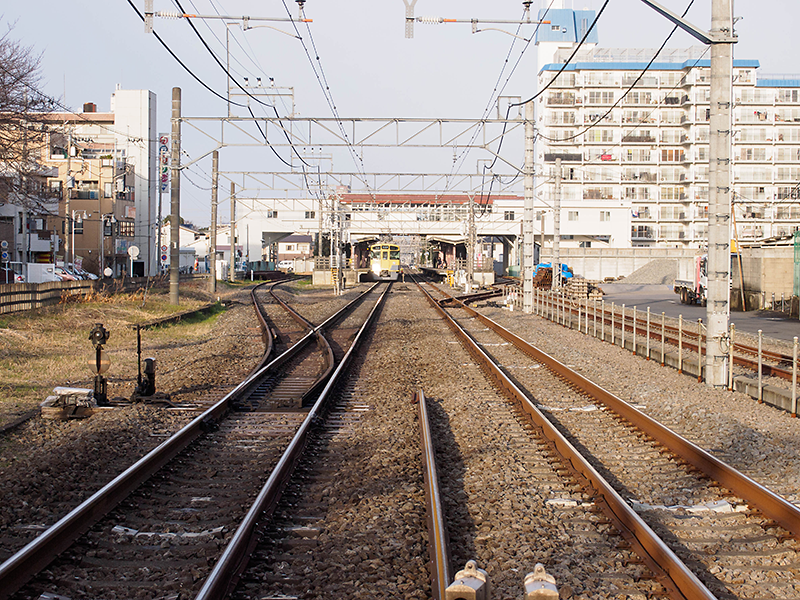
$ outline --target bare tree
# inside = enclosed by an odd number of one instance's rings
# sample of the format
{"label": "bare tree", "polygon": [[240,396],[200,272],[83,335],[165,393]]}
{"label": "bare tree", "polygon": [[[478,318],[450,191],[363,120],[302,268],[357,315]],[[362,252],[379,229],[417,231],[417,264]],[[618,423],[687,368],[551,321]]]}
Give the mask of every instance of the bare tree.
{"label": "bare tree", "polygon": [[52,195],[46,186],[46,170],[40,159],[48,141],[49,126],[46,116],[59,106],[57,101],[40,91],[41,79],[41,57],[12,37],[13,26],[9,26],[8,30],[0,37],[0,203],[12,203],[25,206],[36,212],[49,212],[46,205],[52,202]]}

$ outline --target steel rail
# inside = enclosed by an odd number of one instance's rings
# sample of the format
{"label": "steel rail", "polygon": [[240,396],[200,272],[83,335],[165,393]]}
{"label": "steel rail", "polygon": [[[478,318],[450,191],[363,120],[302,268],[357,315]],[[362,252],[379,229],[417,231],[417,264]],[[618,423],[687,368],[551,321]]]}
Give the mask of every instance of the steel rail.
{"label": "steel rail", "polygon": [[[596,501],[621,533],[628,539],[634,549],[660,579],[662,584],[680,598],[687,600],[718,600],[696,576],[652,530],[602,476],[552,424],[524,393],[419,283],[421,291],[459,339],[467,350],[507,396],[519,404],[546,438],[552,442],[557,450],[578,474],[582,475],[596,494]],[[471,313],[477,312],[465,306]]]}
{"label": "steel rail", "polygon": [[543,364],[581,391],[598,400],[639,429],[646,433],[712,479],[720,483],[744,499],[768,518],[796,536],[800,536],[800,508],[720,460],[611,393],[568,367],[479,312],[463,304],[463,309],[506,340],[535,360]]}
{"label": "steel rail", "polygon": [[[62,552],[71,546],[77,538],[111,511],[141,484],[174,458],[197,439],[214,428],[215,424],[229,412],[233,402],[256,387],[261,377],[285,364],[318,335],[318,331],[324,324],[313,329],[285,352],[260,369],[251,373],[240,383],[219,401],[132,465],[0,565],[0,600],[7,598],[18,590]],[[356,298],[338,312],[348,312],[361,298]],[[336,314],[325,322],[338,318]]]}
{"label": "steel rail", "polygon": [[[455,297],[455,299],[464,303],[475,302],[489,299],[490,298],[503,295],[503,289],[493,288],[489,290]],[[443,306],[451,302],[451,298],[446,298],[439,301]]]}
{"label": "steel rail", "polygon": [[331,391],[346,371],[367,331],[375,320],[391,287],[391,282],[383,292],[355,337],[350,347],[289,444],[245,517],[194,600],[224,600],[228,598],[243,571],[247,566],[250,556],[257,542],[259,528],[264,527],[272,514],[302,455],[314,426],[322,420],[327,409]]}
{"label": "steel rail", "polygon": [[[766,376],[772,376],[791,381],[792,377],[792,371],[779,366],[762,363],[762,373]],[[698,352],[698,347],[697,341],[698,335],[695,331],[683,330],[684,339],[682,343],[689,351]],[[750,370],[758,370],[758,361],[739,355],[734,354],[734,363]],[[792,356],[774,351],[762,350],[762,356],[776,362],[792,362]],[[752,356],[757,356],[758,349],[735,341],[734,346],[735,351]],[[668,342],[677,343],[678,328],[673,325],[665,325],[665,330]],[[637,326],[636,331],[641,335],[646,335],[646,321],[637,317],[636,322]],[[600,319],[604,320],[606,324],[610,324],[608,309],[604,310],[600,309]],[[650,331],[650,339],[656,341],[661,340],[660,331]],[[545,301],[547,308],[557,306],[552,298],[548,297]],[[626,320],[625,331],[633,331],[633,326],[631,322]],[[568,310],[570,315],[576,314],[571,301]],[[615,326],[619,324],[615,321]]]}
{"label": "steel rail", "polygon": [[414,395],[413,403],[418,404],[426,503],[427,507],[428,544],[431,569],[431,587],[434,600],[445,600],[446,596],[445,590],[453,581],[452,563],[449,542],[440,494],[433,440],[424,392],[420,389]]}

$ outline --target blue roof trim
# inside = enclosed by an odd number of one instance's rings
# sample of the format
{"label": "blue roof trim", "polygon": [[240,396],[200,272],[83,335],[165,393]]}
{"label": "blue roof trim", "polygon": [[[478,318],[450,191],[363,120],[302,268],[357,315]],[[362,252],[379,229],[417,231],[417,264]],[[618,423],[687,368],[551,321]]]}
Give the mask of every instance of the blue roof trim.
{"label": "blue roof trim", "polygon": [[756,87],[766,87],[787,88],[791,88],[800,87],[800,80],[796,79],[761,79],[756,81]]}
{"label": "blue roof trim", "polygon": [[[648,63],[644,62],[578,62],[566,66],[566,71],[585,70],[644,70]],[[655,62],[651,65],[650,70],[681,70],[693,67],[710,67],[710,59],[702,60],[688,60],[682,63]],[[758,60],[734,60],[732,65],[736,68],[757,68],[761,65]],[[542,71],[559,71],[563,66],[563,64],[555,63],[551,63],[543,66]]]}

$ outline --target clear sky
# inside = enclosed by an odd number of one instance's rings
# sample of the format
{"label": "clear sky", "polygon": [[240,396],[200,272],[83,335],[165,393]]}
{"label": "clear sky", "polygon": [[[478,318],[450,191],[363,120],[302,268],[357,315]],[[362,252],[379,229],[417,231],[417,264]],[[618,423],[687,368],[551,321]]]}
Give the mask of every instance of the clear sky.
{"label": "clear sky", "polygon": [[[316,52],[304,27],[300,27],[311,55],[311,62],[299,40],[269,28],[256,28],[244,33],[239,26],[231,26],[231,73],[236,77],[274,79],[276,85],[294,87],[296,110],[302,116],[324,117],[332,115],[311,65],[317,54],[340,116],[481,118],[508,55],[513,65],[525,45],[511,36],[491,31],[473,34],[469,24],[415,25],[415,39],[404,39],[405,7],[402,0],[307,0],[305,7]],[[13,27],[12,36],[41,54],[44,91],[78,111],[84,102],[95,102],[101,112],[109,109],[110,96],[118,83],[122,89],[149,89],[157,93],[159,130],[169,131],[171,88],[182,87],[183,115],[225,116],[226,105],[195,81],[144,27],[128,0],[29,0],[5,4],[0,15],[3,27]],[[735,57],[760,60],[762,73],[800,73],[796,24],[800,22],[800,3],[796,0],[736,1],[738,39]],[[599,22],[600,47],[658,47],[670,32],[672,25],[638,0],[611,0]],[[155,30],[200,79],[224,96],[226,87],[225,75],[184,20],[155,19]],[[417,0],[415,16],[518,20],[523,13],[521,1]],[[179,0],[187,13],[284,17],[298,14],[295,0]],[[200,225],[208,224],[210,160],[199,161],[182,186],[182,215]],[[529,45],[503,94],[528,97],[535,92],[536,47]],[[364,167],[368,172],[420,170],[420,156],[408,159],[393,152],[371,152],[364,155]],[[225,62],[225,26],[218,21],[193,22],[216,54]],[[266,152],[235,165],[223,149],[221,169],[255,168],[265,171],[284,167]],[[425,156],[423,170],[449,173],[453,163],[452,149]],[[711,0],[695,0],[687,18],[702,29],[710,28]],[[188,135],[184,148],[190,157],[206,152],[209,144]],[[563,0],[567,8],[599,10],[605,0]],[[356,171],[352,157],[341,151],[334,156],[336,170]],[[668,47],[685,47],[696,44],[695,40],[679,30]],[[464,171],[474,172],[477,160],[489,156],[474,150],[464,163]],[[662,0],[662,4],[679,13],[685,10],[690,0]],[[174,0],[154,0],[154,10],[177,11]],[[533,13],[549,4],[551,0],[534,0]],[[294,33],[290,23],[272,23],[273,27]],[[516,164],[522,164],[522,142],[513,140],[519,149]],[[129,0],[142,13],[145,0]],[[529,37],[534,26],[524,26],[520,33]],[[503,151],[512,160],[516,151],[513,146]],[[514,32],[515,25],[494,25]],[[278,104],[281,115],[289,110]]]}

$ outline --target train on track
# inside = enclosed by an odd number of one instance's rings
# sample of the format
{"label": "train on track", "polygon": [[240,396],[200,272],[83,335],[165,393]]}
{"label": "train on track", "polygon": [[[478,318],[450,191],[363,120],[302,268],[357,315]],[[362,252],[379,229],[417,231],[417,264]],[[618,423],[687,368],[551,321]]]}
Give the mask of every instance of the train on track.
{"label": "train on track", "polygon": [[370,271],[373,279],[388,281],[397,281],[401,273],[400,256],[400,249],[398,245],[389,243],[378,243],[370,246]]}

